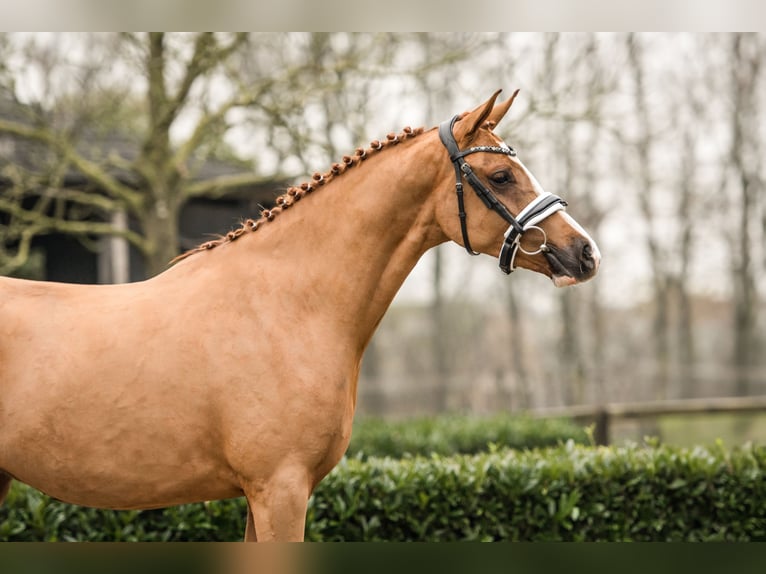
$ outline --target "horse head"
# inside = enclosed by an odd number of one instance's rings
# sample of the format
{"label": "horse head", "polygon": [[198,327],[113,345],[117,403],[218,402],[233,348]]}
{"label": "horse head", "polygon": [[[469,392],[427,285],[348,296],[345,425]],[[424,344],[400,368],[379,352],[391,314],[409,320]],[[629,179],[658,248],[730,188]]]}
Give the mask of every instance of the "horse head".
{"label": "horse head", "polygon": [[[473,110],[442,124],[439,129],[439,135],[446,150],[443,161],[445,177],[440,179],[437,221],[448,238],[462,245],[472,254],[484,253],[500,258],[500,268],[508,274],[519,266],[551,277],[556,286],[566,286],[588,280],[596,274],[600,261],[600,252],[592,238],[564,209],[566,202],[557,196],[546,192],[516,154],[494,131],[513,103],[518,90],[507,101],[496,104],[499,90],[484,103]],[[455,215],[456,194],[459,214]]]}

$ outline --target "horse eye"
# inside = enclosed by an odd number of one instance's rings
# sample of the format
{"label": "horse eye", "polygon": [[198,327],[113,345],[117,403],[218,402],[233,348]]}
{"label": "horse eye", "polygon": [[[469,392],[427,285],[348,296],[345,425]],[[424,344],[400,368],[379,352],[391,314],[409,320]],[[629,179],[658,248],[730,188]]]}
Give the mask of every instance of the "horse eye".
{"label": "horse eye", "polygon": [[493,173],[490,177],[491,181],[496,184],[506,184],[514,182],[513,175],[508,171],[502,170],[504,171],[500,171]]}

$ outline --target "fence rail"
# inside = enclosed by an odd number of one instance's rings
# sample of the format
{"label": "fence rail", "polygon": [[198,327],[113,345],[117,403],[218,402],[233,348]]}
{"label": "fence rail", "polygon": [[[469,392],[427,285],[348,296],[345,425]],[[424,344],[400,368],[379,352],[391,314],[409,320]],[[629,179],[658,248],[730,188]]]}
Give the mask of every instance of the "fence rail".
{"label": "fence rail", "polygon": [[724,413],[733,414],[759,412],[766,412],[766,396],[752,396],[748,397],[730,397],[683,399],[630,403],[616,403],[601,405],[583,405],[567,407],[555,407],[536,410],[528,413],[535,418],[546,418],[559,417],[595,423],[594,440],[598,445],[608,445],[610,438],[610,428],[612,421],[620,419],[630,419],[651,418],[668,415]]}

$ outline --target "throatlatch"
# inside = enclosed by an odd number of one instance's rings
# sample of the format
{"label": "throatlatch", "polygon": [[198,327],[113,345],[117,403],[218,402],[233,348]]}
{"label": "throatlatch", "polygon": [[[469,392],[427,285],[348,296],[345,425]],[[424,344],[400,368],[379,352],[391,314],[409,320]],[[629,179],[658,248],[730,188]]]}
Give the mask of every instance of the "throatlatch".
{"label": "throatlatch", "polygon": [[[516,255],[519,250],[528,255],[533,255],[548,250],[546,233],[537,224],[554,213],[565,208],[567,204],[563,199],[545,191],[530,202],[515,218],[508,210],[474,173],[464,157],[477,152],[498,153],[514,157],[517,153],[511,147],[499,146],[477,146],[461,151],[454,137],[453,128],[458,116],[439,125],[439,136],[447,150],[454,165],[456,178],[456,191],[463,242],[468,254],[479,255],[471,247],[469,243],[464,202],[462,176],[464,176],[486,207],[498,213],[509,225],[499,257],[499,266],[502,271],[509,275],[514,269]],[[524,232],[535,229],[543,235],[543,241],[537,251],[526,251],[519,243]]]}

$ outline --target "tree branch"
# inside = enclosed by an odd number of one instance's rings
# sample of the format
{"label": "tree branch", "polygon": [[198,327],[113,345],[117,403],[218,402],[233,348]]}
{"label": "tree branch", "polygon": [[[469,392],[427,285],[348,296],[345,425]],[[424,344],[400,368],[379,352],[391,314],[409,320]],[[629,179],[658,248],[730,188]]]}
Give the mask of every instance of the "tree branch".
{"label": "tree branch", "polygon": [[57,151],[61,156],[84,176],[97,185],[105,192],[113,198],[122,202],[131,212],[137,212],[141,207],[143,201],[140,193],[122,184],[106,172],[97,164],[79,154],[71,143],[64,140],[48,130],[28,126],[5,120],[0,119],[0,132],[8,133],[20,137],[44,143]]}
{"label": "tree branch", "polygon": [[164,33],[160,32],[149,33],[149,46],[147,58],[148,97],[151,122],[152,125],[157,125],[161,123],[161,119],[166,115],[165,109],[167,101],[167,95],[165,81]]}
{"label": "tree branch", "polygon": [[35,226],[28,226],[23,229],[19,235],[18,243],[15,254],[11,257],[7,256],[3,245],[0,243],[0,275],[7,275],[21,268],[28,261],[31,249],[31,244],[34,237],[39,233],[39,229]]}
{"label": "tree branch", "polygon": [[74,189],[62,188],[46,187],[40,191],[35,189],[26,191],[25,195],[29,197],[37,196],[46,197],[85,206],[97,208],[107,213],[115,212],[121,208],[122,204],[118,201],[101,194]]}
{"label": "tree branch", "polygon": [[223,104],[216,110],[212,113],[206,114],[199,120],[194,130],[187,140],[180,146],[173,159],[174,164],[180,169],[188,160],[191,155],[200,145],[204,139],[209,133],[210,129],[215,123],[223,120],[228,112],[234,108],[247,107],[251,106],[257,102],[264,92],[271,88],[273,84],[273,80],[267,80],[260,85],[257,91],[249,94],[238,94]]}
{"label": "tree branch", "polygon": [[65,220],[48,216],[38,211],[32,211],[24,209],[18,204],[0,197],[0,210],[12,215],[25,225],[23,233],[27,233],[26,226],[34,230],[34,235],[38,235],[53,232],[58,232],[75,235],[104,235],[124,238],[132,244],[143,253],[149,253],[151,249],[150,243],[141,235],[129,229],[118,229],[108,222],[100,222],[76,220]]}
{"label": "tree branch", "polygon": [[205,114],[198,122],[191,136],[182,144],[174,155],[173,162],[179,169],[185,165],[191,155],[200,145],[208,133],[209,128],[218,121],[221,121],[230,110],[241,105],[247,105],[240,103],[239,97],[229,100],[213,113]]}
{"label": "tree branch", "polygon": [[195,81],[224,61],[242,45],[248,37],[246,33],[238,33],[228,46],[219,47],[213,33],[206,32],[198,35],[195,42],[194,52],[187,66],[185,74],[175,94],[167,103],[164,115],[161,120],[162,125],[170,125],[174,121],[181,109],[186,103],[191,89]]}
{"label": "tree branch", "polygon": [[237,192],[244,187],[261,185],[279,180],[279,177],[268,177],[245,173],[245,174],[226,175],[190,184],[185,189],[185,195],[188,197],[222,198]]}

